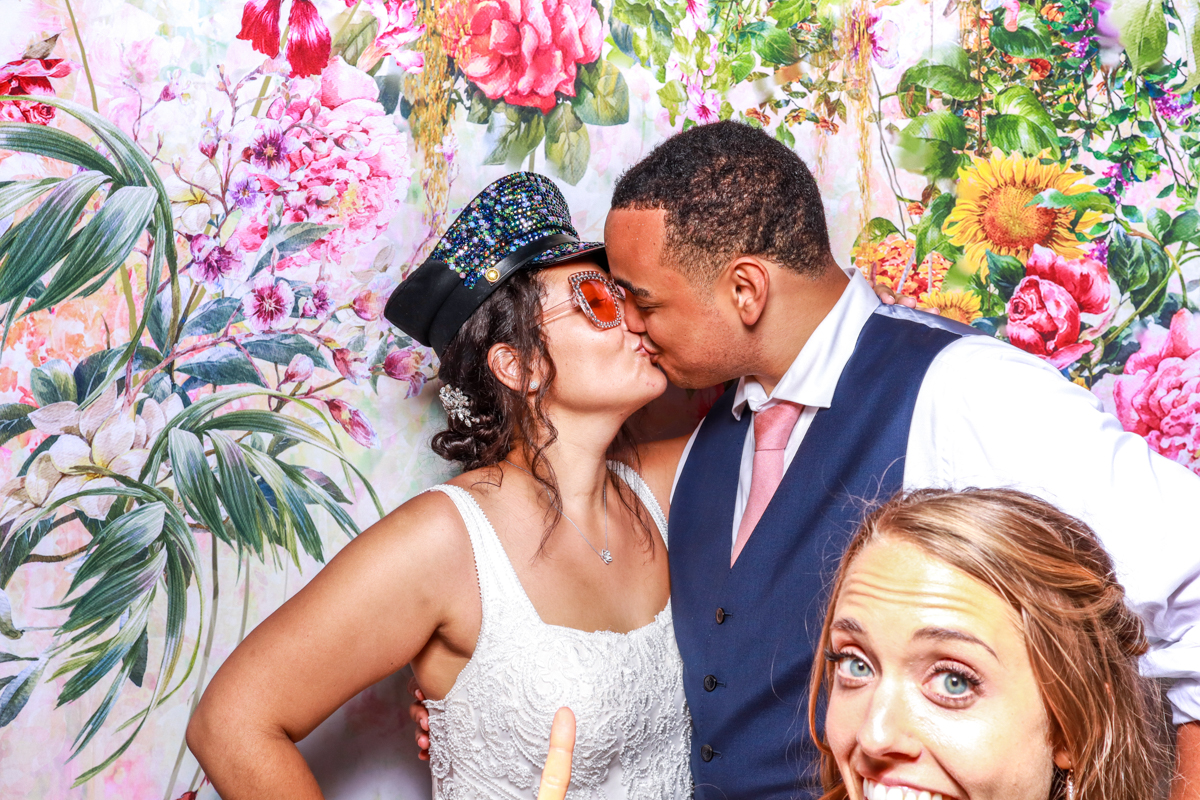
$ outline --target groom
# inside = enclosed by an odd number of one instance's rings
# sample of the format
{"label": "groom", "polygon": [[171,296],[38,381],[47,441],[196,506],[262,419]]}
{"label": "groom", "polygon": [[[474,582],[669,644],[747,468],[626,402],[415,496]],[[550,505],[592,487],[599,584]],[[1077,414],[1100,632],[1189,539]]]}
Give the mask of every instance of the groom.
{"label": "groom", "polygon": [[673,492],[670,524],[672,603],[689,707],[694,721],[692,768],[698,800],[776,800],[819,793],[805,711],[809,674],[827,595],[825,582],[868,503],[905,487],[1013,487],[1041,496],[1088,522],[1103,540],[1154,647],[1143,663],[1146,674],[1175,679],[1169,694],[1178,728],[1181,780],[1175,784],[1174,800],[1200,797],[1200,593],[1200,478],[1158,455],[1101,410],[1095,397],[1031,355],[940,317],[881,303],[861,275],[848,277],[831,255],[821,196],[802,160],[762,131],[727,122],[693,128],[663,143],[617,182],[605,232],[610,271],[631,297],[626,317],[672,382],[689,389],[736,380],[685,444]]}

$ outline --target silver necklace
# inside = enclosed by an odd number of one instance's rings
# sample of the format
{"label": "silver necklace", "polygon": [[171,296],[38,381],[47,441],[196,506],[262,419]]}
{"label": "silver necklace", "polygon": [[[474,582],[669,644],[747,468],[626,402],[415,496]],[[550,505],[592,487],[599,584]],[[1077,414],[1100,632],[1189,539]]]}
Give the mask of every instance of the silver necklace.
{"label": "silver necklace", "polygon": [[[600,558],[606,564],[611,564],[613,558],[608,546],[607,489],[607,475],[602,490],[604,514],[605,534],[604,549],[597,551],[578,526],[561,508],[553,503],[552,496],[547,488],[547,496],[555,510],[573,526],[584,541]],[[529,471],[505,458],[503,460],[536,480]]]}

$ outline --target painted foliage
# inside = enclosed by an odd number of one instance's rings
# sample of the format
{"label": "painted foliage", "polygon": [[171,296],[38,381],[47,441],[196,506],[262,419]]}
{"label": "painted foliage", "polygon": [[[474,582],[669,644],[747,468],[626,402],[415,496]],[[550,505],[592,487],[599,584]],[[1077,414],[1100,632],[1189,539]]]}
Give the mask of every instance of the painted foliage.
{"label": "painted foliage", "polygon": [[[445,472],[426,452],[435,358],[381,320],[382,302],[464,202],[491,180],[517,167],[549,172],[563,184],[583,235],[599,235],[611,182],[671,131],[730,117],[761,127],[808,158],[825,192],[836,256],[935,311],[1009,340],[1093,391],[1124,424],[1162,454],[1200,473],[1200,213],[1196,210],[1200,128],[1194,112],[1200,0],[1032,1],[1014,0],[739,0],[446,0],[19,0],[16,23],[0,40],[0,492],[0,795],[144,795],[207,791],[181,741],[188,712],[222,657],[288,593],[289,570],[307,576],[362,527]],[[399,699],[380,689],[358,698],[342,720],[365,739],[387,742],[383,755],[330,796],[374,796],[396,770],[413,776],[408,793],[423,794]],[[654,414],[688,428],[699,410],[679,402]]]}

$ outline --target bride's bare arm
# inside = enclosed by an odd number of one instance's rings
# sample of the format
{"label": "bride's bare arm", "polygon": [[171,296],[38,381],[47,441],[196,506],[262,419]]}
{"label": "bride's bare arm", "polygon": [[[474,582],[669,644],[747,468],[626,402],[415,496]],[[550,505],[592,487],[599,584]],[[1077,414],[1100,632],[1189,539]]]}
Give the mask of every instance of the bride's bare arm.
{"label": "bride's bare arm", "polygon": [[270,797],[321,798],[320,789],[295,745],[349,698],[417,658],[446,659],[460,645],[468,657],[478,630],[478,592],[468,535],[450,500],[437,492],[416,497],[349,543],[311,582],[252,632],[215,674],[187,728],[187,742],[223,800]]}

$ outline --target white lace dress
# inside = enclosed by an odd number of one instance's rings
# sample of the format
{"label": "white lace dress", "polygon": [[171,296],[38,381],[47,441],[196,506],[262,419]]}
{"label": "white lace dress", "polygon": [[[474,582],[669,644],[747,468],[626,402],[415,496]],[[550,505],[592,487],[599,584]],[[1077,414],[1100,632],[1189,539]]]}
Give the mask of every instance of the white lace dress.
{"label": "white lace dress", "polygon": [[[670,602],[649,625],[627,633],[589,632],[544,623],[525,592],[491,524],[470,494],[459,487],[443,485],[432,488],[451,497],[466,524],[474,551],[482,600],[482,622],[475,651],[444,699],[424,703],[429,712],[430,754],[434,800],[474,800],[478,798],[535,798],[547,751],[551,722],[558,707],[569,706],[578,720],[568,800],[670,800],[692,796],[689,766],[690,724],[682,683],[682,662],[674,639]],[[641,478],[625,465],[610,461],[610,467],[638,494],[666,541],[666,523],[660,507]]]}

